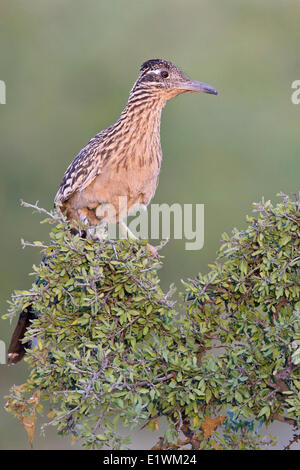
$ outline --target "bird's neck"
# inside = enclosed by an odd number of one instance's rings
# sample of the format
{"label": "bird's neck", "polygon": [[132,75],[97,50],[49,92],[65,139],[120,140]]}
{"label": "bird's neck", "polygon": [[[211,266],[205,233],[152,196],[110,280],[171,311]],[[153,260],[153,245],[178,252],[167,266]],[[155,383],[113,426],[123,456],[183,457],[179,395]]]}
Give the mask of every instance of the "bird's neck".
{"label": "bird's neck", "polygon": [[124,119],[124,123],[134,129],[134,133],[138,135],[140,139],[146,135],[150,138],[159,135],[160,131],[161,114],[165,103],[162,99],[155,94],[146,93],[141,90],[140,92],[130,96],[125,108],[121,115],[120,120]]}
{"label": "bird's neck", "polygon": [[115,158],[121,159],[129,157],[132,164],[141,165],[153,163],[155,167],[160,167],[162,155],[160,141],[160,130],[161,114],[165,103],[157,97],[151,95],[135,94],[130,96],[128,101],[118,121],[109,130],[107,137],[108,141],[113,136],[113,144],[114,148],[119,148]]}

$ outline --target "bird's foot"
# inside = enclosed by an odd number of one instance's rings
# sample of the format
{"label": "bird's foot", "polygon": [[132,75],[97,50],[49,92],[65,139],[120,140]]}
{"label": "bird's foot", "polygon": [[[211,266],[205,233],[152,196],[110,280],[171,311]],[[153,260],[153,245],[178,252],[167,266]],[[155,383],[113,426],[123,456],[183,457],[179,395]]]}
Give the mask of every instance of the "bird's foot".
{"label": "bird's foot", "polygon": [[152,256],[158,259],[159,257],[158,251],[157,251],[155,247],[154,247],[150,244],[148,242],[147,247],[149,251]]}
{"label": "bird's foot", "polygon": [[105,224],[99,224],[98,226],[94,227],[90,227],[87,231],[88,236],[92,238],[92,239],[96,241],[99,240],[104,240],[107,236],[107,225]]}

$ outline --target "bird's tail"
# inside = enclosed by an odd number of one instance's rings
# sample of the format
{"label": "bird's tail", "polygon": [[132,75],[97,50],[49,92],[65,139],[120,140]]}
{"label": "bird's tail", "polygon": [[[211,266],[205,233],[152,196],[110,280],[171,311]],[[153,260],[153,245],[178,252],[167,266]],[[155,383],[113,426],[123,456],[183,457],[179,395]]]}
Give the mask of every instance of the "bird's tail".
{"label": "bird's tail", "polygon": [[[37,318],[37,314],[33,310],[32,303],[22,311],[20,315],[16,326],[12,336],[8,351],[8,364],[16,364],[23,358],[26,353],[26,349],[29,349],[31,346],[31,342],[22,343],[25,334],[31,323],[31,321]],[[85,231],[81,231],[80,236],[85,239],[87,235]],[[46,256],[42,257],[42,262],[46,265],[48,264]],[[71,231],[72,235],[77,235],[79,230],[72,229]],[[40,283],[39,279],[37,279],[36,283]],[[58,301],[54,301],[55,303]]]}
{"label": "bird's tail", "polygon": [[22,311],[20,315],[16,326],[12,336],[8,351],[8,364],[15,364],[21,360],[26,353],[25,349],[30,347],[30,342],[22,343],[25,334],[27,329],[30,325],[32,320],[36,317],[32,309],[32,304],[27,307]]}

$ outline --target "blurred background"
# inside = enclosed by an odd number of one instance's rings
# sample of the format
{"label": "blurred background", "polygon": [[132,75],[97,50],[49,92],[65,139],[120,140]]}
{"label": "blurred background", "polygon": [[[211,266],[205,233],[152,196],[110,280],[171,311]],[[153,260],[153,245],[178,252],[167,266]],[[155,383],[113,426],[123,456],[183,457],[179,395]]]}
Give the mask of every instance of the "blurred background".
{"label": "blurred background", "polygon": [[[207,264],[214,260],[222,232],[245,227],[245,216],[251,212],[251,204],[263,196],[276,202],[276,193],[283,191],[289,193],[299,191],[300,155],[300,140],[299,131],[300,107],[291,103],[291,83],[300,77],[299,49],[300,31],[300,3],[296,0],[163,0],[88,0],[84,1],[74,0],[2,0],[0,22],[0,79],[6,82],[6,104],[0,105],[0,131],[1,175],[0,192],[1,232],[0,311],[5,314],[8,300],[13,290],[30,288],[33,279],[28,276],[32,265],[41,259],[38,250],[30,249],[22,250],[20,240],[48,240],[48,225],[40,225],[40,217],[19,205],[20,198],[51,210],[55,194],[65,169],[78,152],[97,132],[111,124],[119,117],[142,62],[152,58],[164,58],[172,61],[194,79],[209,83],[219,90],[219,96],[187,94],[170,101],[163,112],[161,135],[164,158],[155,203],[205,203],[205,244],[201,251],[185,251],[185,241],[171,240],[163,251],[165,262],[161,273],[162,287],[166,289],[172,281],[181,290],[180,280],[207,271]],[[9,386],[24,382],[28,372],[24,362],[13,367],[0,365],[0,449],[20,449],[29,447],[23,427],[2,409]],[[54,430],[49,430],[46,439],[37,435],[35,449],[71,448],[70,440],[57,437]],[[150,448],[149,431],[134,437],[134,448]],[[8,342],[12,327],[9,322],[1,321],[0,339]],[[272,433],[280,432],[282,441],[288,443],[289,429],[276,426]]]}

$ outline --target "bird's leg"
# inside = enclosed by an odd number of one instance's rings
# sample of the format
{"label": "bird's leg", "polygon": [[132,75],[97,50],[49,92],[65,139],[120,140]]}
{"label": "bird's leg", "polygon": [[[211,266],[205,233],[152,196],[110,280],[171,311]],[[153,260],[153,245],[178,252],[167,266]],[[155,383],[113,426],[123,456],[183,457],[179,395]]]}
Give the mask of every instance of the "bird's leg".
{"label": "bird's leg", "polygon": [[87,230],[87,235],[88,239],[89,237],[93,239],[93,240],[97,238],[96,235],[96,227],[89,227]]}
{"label": "bird's leg", "polygon": [[126,238],[130,238],[136,241],[139,239],[131,232],[131,231],[123,221],[119,221],[119,226],[123,232],[126,236]]}
{"label": "bird's leg", "polygon": [[[131,238],[132,239],[137,241],[138,239],[131,231],[123,221],[119,221],[119,226],[123,232],[127,235],[127,238]],[[147,246],[148,250],[149,250],[151,255],[157,258],[158,258],[158,253],[156,249],[150,244],[148,242]],[[129,237],[128,236],[129,235]]]}

